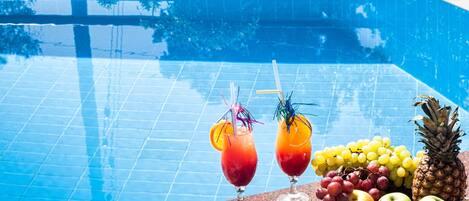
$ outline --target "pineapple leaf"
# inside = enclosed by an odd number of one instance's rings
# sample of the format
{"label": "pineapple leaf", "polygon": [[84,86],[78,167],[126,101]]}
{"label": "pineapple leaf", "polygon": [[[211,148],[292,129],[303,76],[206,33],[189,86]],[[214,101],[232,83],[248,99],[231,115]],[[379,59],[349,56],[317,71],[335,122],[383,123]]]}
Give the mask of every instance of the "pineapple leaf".
{"label": "pineapple leaf", "polygon": [[422,139],[418,140],[424,144],[424,148],[427,152],[429,156],[439,160],[448,162],[454,160],[461,149],[459,146],[461,142],[461,137],[465,134],[458,125],[458,108],[457,106],[453,112],[450,106],[440,105],[439,101],[433,97],[424,95],[418,97],[423,99],[415,102],[413,106],[419,106],[425,114],[426,116],[417,115],[412,120],[416,126],[416,131]]}

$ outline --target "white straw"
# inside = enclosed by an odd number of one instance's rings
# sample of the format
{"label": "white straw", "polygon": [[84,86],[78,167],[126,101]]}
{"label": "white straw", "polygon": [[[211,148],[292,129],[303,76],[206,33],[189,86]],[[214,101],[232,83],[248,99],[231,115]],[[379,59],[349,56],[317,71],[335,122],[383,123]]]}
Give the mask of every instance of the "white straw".
{"label": "white straw", "polygon": [[279,98],[283,104],[285,102],[280,80],[279,76],[278,67],[276,60],[272,60],[272,64],[274,76],[276,86],[278,93]]}
{"label": "white straw", "polygon": [[236,89],[234,82],[230,82],[230,86],[231,102],[231,109],[232,123],[234,135],[237,135],[237,130],[236,115],[237,111],[234,110],[237,105],[237,101],[238,91]]}
{"label": "white straw", "polygon": [[279,90],[275,89],[273,90],[256,90],[256,94],[279,94],[280,92]]}

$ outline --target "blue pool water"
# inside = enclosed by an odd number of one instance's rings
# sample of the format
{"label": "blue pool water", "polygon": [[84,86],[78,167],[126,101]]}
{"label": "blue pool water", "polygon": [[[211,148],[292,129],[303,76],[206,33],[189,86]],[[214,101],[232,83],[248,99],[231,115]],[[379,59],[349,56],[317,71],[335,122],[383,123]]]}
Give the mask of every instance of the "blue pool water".
{"label": "blue pool water", "polygon": [[[275,57],[279,62],[282,85],[288,91],[293,91],[296,102],[314,102],[319,106],[301,107],[302,112],[318,115],[310,118],[314,125],[313,150],[373,136],[377,134],[390,137],[394,145],[405,145],[414,152],[422,147],[414,133],[414,125],[407,121],[420,112],[411,106],[416,95],[425,94],[436,96],[445,104],[462,107],[460,112],[462,129],[469,130],[469,115],[467,111],[467,65],[458,65],[469,54],[464,43],[451,53],[454,59],[447,59],[442,49],[436,58],[424,49],[409,51],[405,58],[412,58],[410,63],[394,59],[401,58],[393,49],[399,47],[399,37],[375,25],[355,25],[364,21],[353,19],[353,13],[363,2],[356,2],[347,8],[321,1],[317,6],[309,1],[300,1],[303,5],[275,2],[270,4],[252,1],[225,1],[221,6],[211,0],[173,5],[179,9],[176,22],[161,17],[161,13],[168,12],[163,1],[68,1],[0,1],[0,9],[0,45],[0,190],[0,200],[225,200],[234,196],[234,188],[224,179],[220,166],[220,154],[213,150],[208,140],[208,129],[226,108],[221,95],[228,96],[229,81],[235,81],[241,88],[240,99],[263,124],[255,126],[254,134],[259,160],[257,173],[245,192],[251,194],[287,187],[290,182],[277,166],[273,152],[277,123],[272,119],[277,99],[275,95],[256,95],[254,90],[274,88],[274,82],[270,60]],[[300,183],[315,182],[318,178],[310,167],[300,179]],[[452,67],[432,66],[433,71],[420,66],[421,62],[438,63],[445,58]],[[382,5],[368,0],[362,11],[386,9]],[[263,5],[264,10],[236,9],[245,5]],[[469,151],[469,137],[465,135],[461,148]],[[242,17],[236,21],[232,19],[240,12]],[[338,19],[349,15],[347,23]],[[379,35],[375,29],[391,35]],[[224,21],[209,20],[217,16]],[[447,33],[458,33],[457,28]],[[258,19],[250,18],[257,13]]]}

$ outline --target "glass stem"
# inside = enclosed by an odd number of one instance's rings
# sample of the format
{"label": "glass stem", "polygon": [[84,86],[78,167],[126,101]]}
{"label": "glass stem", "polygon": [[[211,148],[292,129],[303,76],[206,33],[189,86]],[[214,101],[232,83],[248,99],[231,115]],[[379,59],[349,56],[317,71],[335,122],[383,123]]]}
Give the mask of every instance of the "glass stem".
{"label": "glass stem", "polygon": [[297,192],[296,184],[298,180],[298,177],[296,176],[291,176],[290,179],[290,185],[291,183],[290,190],[290,194],[296,194]]}
{"label": "glass stem", "polygon": [[245,186],[238,186],[240,187],[236,187],[237,196],[237,200],[239,201],[244,200],[244,198],[242,194],[245,190]]}

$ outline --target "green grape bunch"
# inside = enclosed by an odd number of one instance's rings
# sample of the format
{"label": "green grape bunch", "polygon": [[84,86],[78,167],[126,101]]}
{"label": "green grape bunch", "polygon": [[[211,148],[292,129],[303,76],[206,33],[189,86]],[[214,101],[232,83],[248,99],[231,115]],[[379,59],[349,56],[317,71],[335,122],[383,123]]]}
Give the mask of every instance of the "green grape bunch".
{"label": "green grape bunch", "polygon": [[416,156],[412,156],[411,152],[404,145],[396,146],[397,147],[391,146],[391,141],[389,137],[374,136],[372,140],[364,139],[348,143],[346,146],[343,145],[328,147],[314,153],[314,157],[311,162],[316,174],[319,176],[323,176],[328,172],[332,170],[336,170],[340,167],[362,167],[366,168],[371,163],[375,163],[386,167],[390,170],[390,174],[389,178],[393,183],[397,187],[405,186],[407,188],[411,188],[412,184],[413,174],[425,152],[421,151],[417,152]]}

